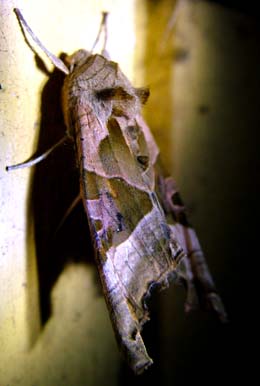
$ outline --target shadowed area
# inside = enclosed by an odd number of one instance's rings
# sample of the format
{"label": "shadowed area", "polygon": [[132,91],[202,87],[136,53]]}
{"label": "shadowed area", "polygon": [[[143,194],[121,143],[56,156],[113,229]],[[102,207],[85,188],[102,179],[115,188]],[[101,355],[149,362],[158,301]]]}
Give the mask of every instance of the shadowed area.
{"label": "shadowed area", "polygon": [[[73,201],[79,195],[79,177],[74,154],[73,142],[69,141],[56,149],[48,158],[36,166],[34,174],[33,173],[29,213],[34,219],[36,250],[39,286],[39,298],[41,320],[43,324],[47,321],[51,313],[50,295],[54,284],[68,261],[79,262],[93,262],[93,251],[86,216],[81,202],[65,220],[63,224],[59,227],[61,220]],[[61,106],[61,92],[64,76],[60,71],[55,69],[44,87],[42,92],[40,132],[38,143],[37,154],[41,154],[62,138],[66,132]],[[43,69],[41,61],[37,58],[37,64]]]}

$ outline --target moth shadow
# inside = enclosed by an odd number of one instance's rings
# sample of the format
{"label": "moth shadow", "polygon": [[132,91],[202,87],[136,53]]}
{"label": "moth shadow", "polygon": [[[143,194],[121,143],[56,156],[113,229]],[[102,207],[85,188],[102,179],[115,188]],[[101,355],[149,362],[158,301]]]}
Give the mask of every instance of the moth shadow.
{"label": "moth shadow", "polygon": [[[79,177],[76,165],[73,144],[69,141],[60,146],[45,160],[37,165],[32,179],[29,211],[28,216],[33,218],[35,236],[39,297],[40,316],[42,327],[52,314],[51,303],[51,292],[54,285],[65,266],[68,262],[94,264],[93,252],[87,220],[81,202],[71,213],[60,227],[61,221],[73,201],[79,195]],[[48,80],[42,91],[40,131],[37,150],[37,154],[41,154],[61,139],[66,131],[61,105],[61,91],[64,79],[64,75],[56,68],[49,76]],[[38,66],[46,72],[38,58]]]}

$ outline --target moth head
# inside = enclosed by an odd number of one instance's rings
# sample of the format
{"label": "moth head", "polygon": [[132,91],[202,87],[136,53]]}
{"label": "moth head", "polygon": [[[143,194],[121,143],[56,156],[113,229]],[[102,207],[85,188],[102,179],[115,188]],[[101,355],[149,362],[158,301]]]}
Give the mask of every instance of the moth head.
{"label": "moth head", "polygon": [[69,69],[70,73],[74,71],[77,68],[83,65],[90,56],[92,55],[91,52],[87,51],[83,49],[80,49],[71,55],[67,55],[64,59],[64,62]]}

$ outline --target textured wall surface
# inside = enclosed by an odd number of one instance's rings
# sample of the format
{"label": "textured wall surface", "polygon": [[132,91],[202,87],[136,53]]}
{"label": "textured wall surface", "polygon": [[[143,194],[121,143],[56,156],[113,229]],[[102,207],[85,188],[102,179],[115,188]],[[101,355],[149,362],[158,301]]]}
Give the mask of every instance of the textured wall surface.
{"label": "textured wall surface", "polygon": [[[244,323],[249,315],[248,295],[244,286],[252,236],[250,216],[255,209],[255,184],[257,180],[257,159],[256,132],[260,124],[259,101],[259,48],[260,34],[252,18],[211,2],[182,0],[174,29],[167,34],[166,27],[175,6],[171,0],[153,1],[96,1],[67,0],[38,2],[2,0],[0,4],[1,17],[0,54],[0,122],[1,160],[0,177],[1,201],[0,226],[0,386],[104,385],[108,379],[110,385],[147,385],[155,380],[164,385],[185,385],[192,383],[218,385],[225,380],[232,382],[239,379],[246,368]],[[72,149],[66,145],[36,168],[5,172],[6,165],[23,161],[37,150],[41,152],[60,138],[64,132],[59,100],[62,78],[42,55],[46,70],[25,42],[13,10],[14,5],[20,7],[33,30],[50,51],[57,55],[63,52],[72,52],[79,48],[91,48],[95,39],[102,9],[110,11],[108,49],[112,59],[119,62],[124,72],[137,86],[148,85],[151,89],[151,96],[145,109],[145,116],[153,131],[161,149],[163,162],[175,175],[205,252],[209,265],[230,316],[229,326],[222,326],[211,316],[201,312],[187,317],[183,312],[184,290],[175,287],[156,295],[151,303],[152,319],[144,329],[144,338],[155,363],[148,373],[138,378],[132,376],[121,362],[96,273],[86,222],[81,208],[77,208],[60,231],[56,232],[59,222],[77,193]]]}

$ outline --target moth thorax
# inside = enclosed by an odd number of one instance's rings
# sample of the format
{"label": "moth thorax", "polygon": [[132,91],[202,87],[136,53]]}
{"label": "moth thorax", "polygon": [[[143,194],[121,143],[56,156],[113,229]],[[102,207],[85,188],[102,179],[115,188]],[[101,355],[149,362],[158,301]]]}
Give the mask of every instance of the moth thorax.
{"label": "moth thorax", "polygon": [[66,56],[64,60],[65,63],[68,67],[70,71],[70,73],[77,67],[79,67],[84,64],[91,54],[92,53],[83,49],[81,49],[70,55]]}

